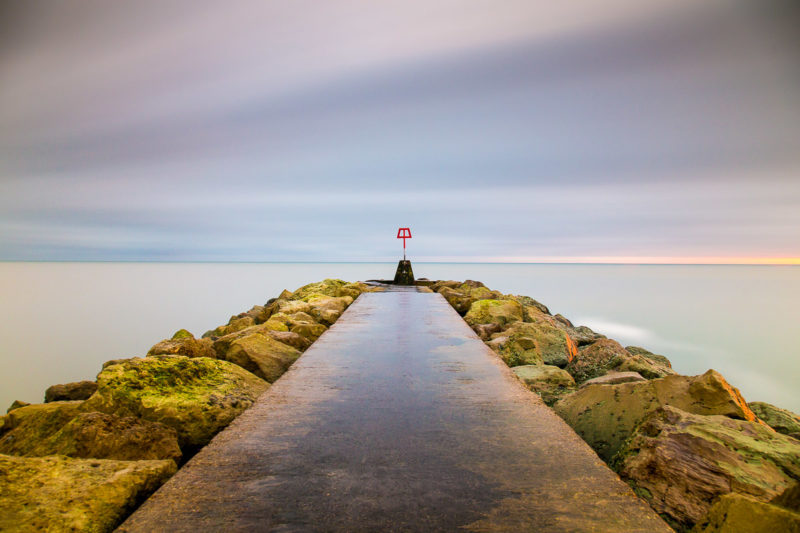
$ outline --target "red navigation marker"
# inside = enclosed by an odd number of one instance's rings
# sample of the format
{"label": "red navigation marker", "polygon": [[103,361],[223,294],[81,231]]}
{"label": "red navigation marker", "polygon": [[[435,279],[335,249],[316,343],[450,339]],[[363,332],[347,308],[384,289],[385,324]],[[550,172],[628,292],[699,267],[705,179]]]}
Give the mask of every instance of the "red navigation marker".
{"label": "red navigation marker", "polygon": [[410,228],[398,228],[397,239],[403,239],[404,258],[402,259],[406,260],[406,239],[412,238],[411,231],[410,233]]}

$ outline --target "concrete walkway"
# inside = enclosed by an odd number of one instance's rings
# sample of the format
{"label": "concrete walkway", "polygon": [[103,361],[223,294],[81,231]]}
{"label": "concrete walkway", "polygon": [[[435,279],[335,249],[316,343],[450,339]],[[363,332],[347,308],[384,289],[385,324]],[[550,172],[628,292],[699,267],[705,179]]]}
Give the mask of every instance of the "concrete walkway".
{"label": "concrete walkway", "polygon": [[291,531],[452,531],[461,528],[473,531],[638,531],[651,533],[672,530],[634,494],[561,419],[521,385],[507,367],[478,338],[440,295],[407,290],[362,294],[333,327],[320,338],[270,390],[196,456],[121,526],[122,532]]}

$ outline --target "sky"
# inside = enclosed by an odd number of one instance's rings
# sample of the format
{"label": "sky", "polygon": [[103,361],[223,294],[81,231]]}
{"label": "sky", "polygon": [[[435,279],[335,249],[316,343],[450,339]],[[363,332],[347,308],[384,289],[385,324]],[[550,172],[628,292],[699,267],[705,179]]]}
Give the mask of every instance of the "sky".
{"label": "sky", "polygon": [[800,5],[794,0],[620,0],[557,2],[451,0],[353,1],[53,1],[0,2],[0,260],[201,261],[387,261],[402,255],[397,227],[410,227],[409,258],[428,261],[800,263],[800,31]]}

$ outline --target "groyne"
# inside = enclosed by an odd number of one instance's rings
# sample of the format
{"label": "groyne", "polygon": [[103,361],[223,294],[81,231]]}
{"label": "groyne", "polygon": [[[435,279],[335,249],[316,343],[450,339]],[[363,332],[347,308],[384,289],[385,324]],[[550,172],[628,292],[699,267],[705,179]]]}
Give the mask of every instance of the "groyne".
{"label": "groyne", "polygon": [[[666,358],[639,347],[625,347],[585,327],[577,326],[530,297],[502,294],[475,282],[419,280],[402,292],[393,287],[327,280],[281,294],[197,338],[184,330],[153,346],[147,357],[108,361],[94,382],[59,385],[48,390],[46,404],[14,405],[0,421],[1,530],[31,529],[109,531],[180,469],[121,529],[144,530],[168,507],[194,527],[252,529],[257,519],[276,528],[292,525],[310,530],[525,530],[634,530],[668,528],[655,513],[677,530],[715,531],[744,526],[790,530],[799,523],[800,422],[794,414],[763,403],[747,404],[737,390],[712,370],[701,376],[679,376]],[[227,487],[217,507],[201,498],[210,466],[220,473],[216,481]]]}

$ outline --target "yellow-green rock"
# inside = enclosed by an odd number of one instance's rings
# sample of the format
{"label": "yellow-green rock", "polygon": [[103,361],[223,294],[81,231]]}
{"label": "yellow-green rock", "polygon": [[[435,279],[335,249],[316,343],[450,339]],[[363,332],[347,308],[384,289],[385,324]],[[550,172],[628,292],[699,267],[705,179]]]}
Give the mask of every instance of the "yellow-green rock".
{"label": "yellow-green rock", "polygon": [[108,366],[97,376],[98,390],[85,404],[85,411],[96,411],[123,416],[133,416],[160,423],[176,429],[182,450],[195,449],[208,443],[214,435],[254,402],[257,397],[270,386],[267,382],[231,362],[206,358],[190,358],[182,356],[156,356],[140,359],[132,359]]}
{"label": "yellow-green rock", "polygon": [[728,494],[720,498],[710,509],[706,517],[693,528],[692,533],[800,533],[800,514],[739,494]]}
{"label": "yellow-green rock", "polygon": [[765,402],[751,402],[747,404],[757,416],[768,425],[779,432],[793,437],[800,440],[800,416],[790,411],[775,406]]}
{"label": "yellow-green rock", "polygon": [[57,432],[67,423],[83,411],[83,401],[56,401],[42,404],[33,404],[16,409],[8,413],[4,418],[4,423],[0,440],[0,453],[11,454],[21,454],[34,445],[45,440]]}
{"label": "yellow-green rock", "polygon": [[605,461],[609,462],[645,416],[659,408],[668,405],[696,414],[709,415],[717,414],[751,421],[756,419],[737,389],[728,384],[719,373],[710,370],[703,375],[690,377],[673,375],[658,379],[613,385],[598,384],[585,386],[564,397],[554,405],[554,409]]}
{"label": "yellow-green rock", "polygon": [[523,383],[531,390],[538,393],[549,406],[565,393],[575,388],[576,385],[571,375],[562,369],[555,366],[547,365],[525,365],[514,367],[512,370]]}
{"label": "yellow-green rock", "polygon": [[194,337],[188,330],[184,329],[179,329],[171,338],[172,340],[176,340],[184,338],[194,338]]}
{"label": "yellow-green rock", "polygon": [[46,531],[52,533],[70,532],[103,533],[112,531],[142,501],[153,492],[175,472],[175,463],[170,460],[136,461],[123,461],[92,459],[76,459],[60,456],[38,457],[15,457],[0,454],[0,531]]}
{"label": "yellow-green rock", "polygon": [[193,337],[180,336],[182,337],[163,340],[151,347],[147,354],[148,356],[161,355],[180,355],[190,357],[206,357],[215,358],[216,354],[213,349],[213,341],[209,338],[196,339]]}
{"label": "yellow-green rock", "polygon": [[519,303],[513,300],[505,300],[488,299],[477,301],[473,303],[464,318],[467,323],[471,326],[482,324],[486,324],[495,323],[504,328],[514,322],[522,321],[523,317],[523,308]]}
{"label": "yellow-green rock", "polygon": [[307,303],[309,304],[310,308],[308,312],[316,321],[330,327],[341,315],[354,300],[349,296],[337,297],[331,297],[322,295],[318,295],[308,299]]}
{"label": "yellow-green rock", "polygon": [[325,280],[303,286],[292,293],[291,300],[305,300],[313,296],[322,295],[336,297],[348,296],[354,299],[358,297],[362,292],[367,292],[371,289],[366,285],[362,283],[349,283],[345,281],[337,279],[325,279]]}
{"label": "yellow-green rock", "polygon": [[495,334],[495,336],[503,335],[511,338],[530,339],[530,343],[524,342],[522,348],[526,350],[533,350],[539,360],[545,364],[557,366],[563,369],[577,353],[577,348],[567,334],[544,320],[533,322],[514,322],[502,333]]}
{"label": "yellow-green rock", "polygon": [[316,341],[327,329],[324,325],[315,323],[299,323],[290,328],[290,331],[299,335],[307,339],[312,342]]}
{"label": "yellow-green rock", "polygon": [[273,338],[267,334],[259,332],[255,332],[249,335],[242,336],[231,342],[229,347],[221,357],[249,371],[263,379],[271,383],[278,379],[301,354],[298,350]]}

